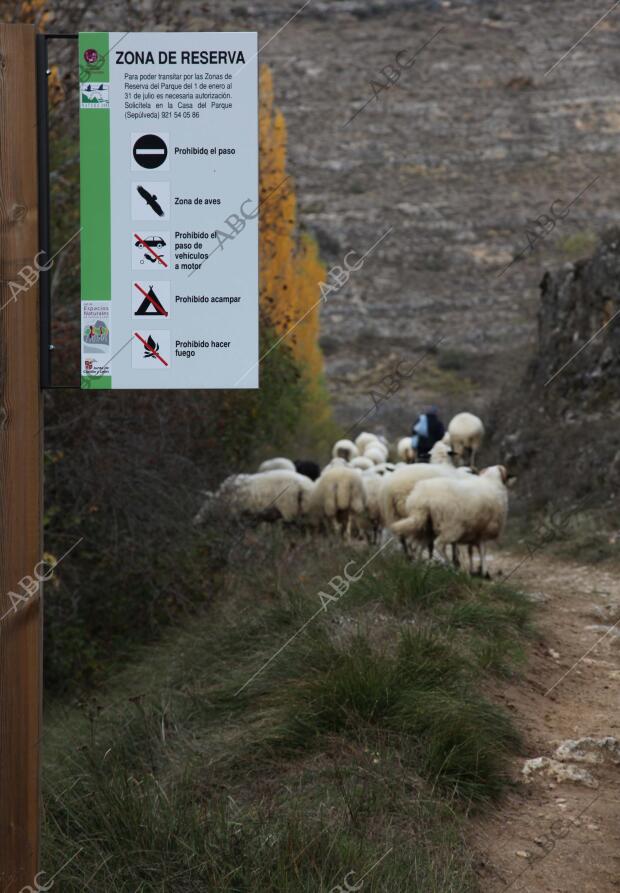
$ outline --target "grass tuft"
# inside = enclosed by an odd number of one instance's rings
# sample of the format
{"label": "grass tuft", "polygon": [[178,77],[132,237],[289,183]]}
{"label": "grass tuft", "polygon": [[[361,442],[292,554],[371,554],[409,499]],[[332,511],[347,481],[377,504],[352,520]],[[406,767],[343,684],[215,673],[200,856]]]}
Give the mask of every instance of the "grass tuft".
{"label": "grass tuft", "polygon": [[[58,879],[64,891],[156,891],[326,891],[364,879],[365,890],[422,890],[434,893],[475,893],[476,878],[462,834],[467,812],[499,797],[509,783],[509,759],[519,748],[519,737],[508,715],[481,693],[490,674],[518,671],[517,654],[527,640],[530,607],[521,594],[497,584],[474,581],[443,567],[408,563],[398,554],[381,554],[343,597],[302,628],[320,605],[317,594],[349,558],[341,548],[319,542],[317,555],[294,541],[273,560],[280,533],[272,532],[248,543],[245,558],[228,567],[219,600],[189,625],[147,650],[94,701],[79,708],[53,707],[46,721],[44,866],[48,877],[73,853],[80,852]],[[257,553],[270,556],[269,567],[256,562]],[[373,554],[354,554],[358,568]],[[265,664],[265,668],[238,694],[239,689]]]}

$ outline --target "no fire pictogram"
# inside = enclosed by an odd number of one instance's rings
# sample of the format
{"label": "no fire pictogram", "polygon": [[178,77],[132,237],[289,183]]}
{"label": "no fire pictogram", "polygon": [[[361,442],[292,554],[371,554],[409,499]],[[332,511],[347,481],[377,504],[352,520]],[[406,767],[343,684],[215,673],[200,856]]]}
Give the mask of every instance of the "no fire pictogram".
{"label": "no fire pictogram", "polygon": [[170,332],[161,330],[134,330],[132,346],[132,369],[147,369],[162,370],[170,367]]}

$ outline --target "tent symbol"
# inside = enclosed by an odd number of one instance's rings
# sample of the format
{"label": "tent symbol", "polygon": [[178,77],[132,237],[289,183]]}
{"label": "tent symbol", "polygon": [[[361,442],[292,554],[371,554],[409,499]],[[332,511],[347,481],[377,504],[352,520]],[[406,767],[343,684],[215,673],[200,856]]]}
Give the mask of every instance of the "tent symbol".
{"label": "tent symbol", "polygon": [[151,284],[147,293],[138,283],[135,283],[136,288],[144,295],[144,299],[139,306],[133,315],[140,316],[148,316],[152,315],[161,316],[169,316],[163,305],[161,300],[155,292]]}

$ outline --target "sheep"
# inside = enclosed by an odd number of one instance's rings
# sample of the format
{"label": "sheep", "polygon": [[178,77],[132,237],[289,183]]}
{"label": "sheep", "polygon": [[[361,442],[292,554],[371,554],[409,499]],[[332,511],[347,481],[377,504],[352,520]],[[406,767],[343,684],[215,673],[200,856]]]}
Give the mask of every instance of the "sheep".
{"label": "sheep", "polygon": [[362,473],[362,482],[364,490],[366,509],[361,521],[358,522],[360,530],[364,533],[370,544],[376,544],[379,538],[379,533],[383,524],[380,496],[383,480],[381,474],[376,472],[376,466]]}
{"label": "sheep", "polygon": [[406,463],[411,463],[415,462],[417,455],[416,449],[412,446],[412,441],[411,437],[403,437],[398,441],[397,448],[397,455],[400,460]]}
{"label": "sheep", "polygon": [[332,458],[342,458],[349,462],[360,454],[359,453],[358,449],[354,443],[347,439],[341,439],[336,442],[332,450]]}
{"label": "sheep", "polygon": [[373,460],[365,456],[358,456],[351,461],[350,464],[351,467],[356,468],[362,471],[374,468]]}
{"label": "sheep", "polygon": [[335,467],[344,467],[349,465],[346,459],[340,457],[336,457],[331,459],[324,467],[321,471],[322,475],[327,469]]}
{"label": "sheep", "polygon": [[365,497],[361,472],[357,469],[344,465],[334,465],[323,470],[322,474],[316,482],[309,503],[309,513],[315,520],[327,520],[335,531],[341,533],[345,539],[350,540],[354,516],[363,514],[365,507]]}
{"label": "sheep", "polygon": [[241,488],[253,475],[248,474],[233,474],[224,479],[216,491],[209,491],[205,490],[201,492],[205,499],[201,507],[193,519],[193,523],[196,525],[202,524],[206,519],[210,510],[218,500],[224,500],[233,496],[237,490]]}
{"label": "sheep", "polygon": [[375,434],[368,432],[361,432],[355,439],[355,444],[360,454],[363,454],[365,449],[369,444],[378,440],[377,436]]}
{"label": "sheep", "polygon": [[295,460],[294,465],[297,472],[304,475],[314,482],[319,476],[321,472],[320,466],[312,460]]}
{"label": "sheep", "polygon": [[388,449],[378,441],[377,441],[366,447],[363,456],[371,460],[375,464],[381,464],[388,460]]}
{"label": "sheep", "polygon": [[475,454],[481,447],[485,432],[482,421],[476,416],[468,412],[461,412],[454,416],[448,426],[448,432],[450,443],[455,455],[455,465],[475,465]]}
{"label": "sheep", "polygon": [[279,470],[296,471],[295,464],[290,460],[286,458],[280,458],[280,457],[263,461],[258,468],[258,473],[266,472],[274,470]]}
{"label": "sheep", "polygon": [[372,439],[366,441],[360,451],[362,455],[370,448],[378,448],[387,452],[390,451],[386,440],[384,437],[377,435],[372,435]]}
{"label": "sheep", "polygon": [[473,575],[473,547],[477,546],[480,557],[479,574],[487,577],[485,561],[485,542],[499,538],[505,524],[508,508],[508,476],[505,466],[497,465],[482,470],[479,475],[454,475],[421,481],[410,494],[406,502],[406,518],[391,524],[392,531],[398,535],[412,537],[427,544],[431,556],[435,544],[444,558],[446,546],[453,545],[453,562],[458,566],[457,544],[467,544],[469,554],[469,570]]}
{"label": "sheep", "polygon": [[377,465],[373,465],[369,471],[372,471],[374,474],[382,476],[395,470],[397,466],[390,462],[385,462]]}
{"label": "sheep", "polygon": [[443,441],[437,441],[431,449],[429,456],[429,462],[434,465],[441,464],[449,465],[454,467],[454,451],[450,445]]}
{"label": "sheep", "polygon": [[219,501],[226,507],[230,516],[237,518],[251,517],[257,520],[274,521],[281,519],[286,522],[294,520],[306,514],[309,510],[314,483],[304,476],[287,470],[275,470],[249,475],[242,474],[229,477],[223,482],[215,493],[207,494],[207,498],[195,519],[196,523],[203,521],[214,502]]}
{"label": "sheep", "polygon": [[428,478],[453,475],[457,474],[457,468],[441,464],[433,465],[425,463],[417,463],[412,465],[403,465],[383,479],[381,491],[381,506],[384,523],[387,527],[399,519],[406,517],[405,505],[407,498],[413,489],[420,482]]}

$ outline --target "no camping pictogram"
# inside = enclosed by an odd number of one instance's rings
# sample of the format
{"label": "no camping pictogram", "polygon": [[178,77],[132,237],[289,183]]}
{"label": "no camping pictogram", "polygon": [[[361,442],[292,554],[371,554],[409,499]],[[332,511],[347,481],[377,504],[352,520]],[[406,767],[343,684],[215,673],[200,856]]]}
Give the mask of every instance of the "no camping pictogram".
{"label": "no camping pictogram", "polygon": [[153,282],[147,285],[139,282],[134,282],[134,288],[132,294],[133,316],[157,316],[168,317],[169,313],[169,306],[170,284],[167,282]]}

